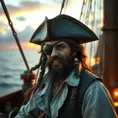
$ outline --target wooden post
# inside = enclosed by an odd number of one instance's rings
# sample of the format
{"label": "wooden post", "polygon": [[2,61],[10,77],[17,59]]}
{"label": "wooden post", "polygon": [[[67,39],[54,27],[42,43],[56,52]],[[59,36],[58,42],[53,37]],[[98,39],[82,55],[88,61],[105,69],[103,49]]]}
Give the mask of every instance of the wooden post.
{"label": "wooden post", "polygon": [[104,0],[104,21],[103,25],[104,23],[103,30],[103,38],[105,41],[105,46],[104,51],[105,53],[104,58],[105,56],[104,65],[104,76],[103,76],[105,84],[109,89],[111,85],[114,81],[118,81],[118,17],[117,13],[118,9],[118,0]]}

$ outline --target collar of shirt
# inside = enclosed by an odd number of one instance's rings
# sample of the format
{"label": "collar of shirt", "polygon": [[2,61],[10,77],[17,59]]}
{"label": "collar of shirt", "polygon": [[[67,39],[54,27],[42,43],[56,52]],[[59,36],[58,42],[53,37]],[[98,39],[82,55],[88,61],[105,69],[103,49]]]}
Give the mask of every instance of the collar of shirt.
{"label": "collar of shirt", "polygon": [[[73,70],[70,75],[69,75],[65,81],[67,84],[74,87],[74,86],[78,86],[80,80],[78,76],[78,78],[75,77],[75,74]],[[47,90],[51,81],[47,78],[47,75],[46,77],[43,81],[42,84],[46,85],[45,86],[41,91],[37,93],[37,94],[41,96],[47,93]]]}
{"label": "collar of shirt", "polygon": [[[68,85],[73,86],[73,87],[78,86],[80,80],[79,77],[77,79],[73,70],[70,75],[67,78],[64,83],[64,85],[57,95],[54,100],[52,100],[49,104],[49,97],[51,90],[51,81],[47,78],[49,77],[45,77],[45,78],[42,83],[43,84],[45,85],[43,89],[41,91],[37,90],[35,95],[36,95],[35,97],[37,106],[42,110],[46,112],[51,118],[55,118],[59,115],[58,114],[59,107],[60,109],[63,104],[67,96],[68,92]],[[50,109],[49,111],[49,107],[50,105]],[[51,114],[50,112],[51,110]]]}

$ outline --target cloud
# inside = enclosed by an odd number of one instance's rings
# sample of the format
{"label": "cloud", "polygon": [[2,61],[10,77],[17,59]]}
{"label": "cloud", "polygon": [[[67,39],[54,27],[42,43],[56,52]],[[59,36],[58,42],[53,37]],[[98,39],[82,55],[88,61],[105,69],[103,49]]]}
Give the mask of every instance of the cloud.
{"label": "cloud", "polygon": [[[16,31],[18,36],[21,41],[25,41],[24,40],[26,41],[30,39],[32,34],[33,34],[34,30],[32,27],[28,26],[23,30],[24,31],[18,32]],[[11,30],[7,29],[4,31],[6,31],[6,35],[2,35],[4,34],[0,33],[0,41],[6,41],[8,42],[11,41],[9,42],[14,41],[14,38]]]}
{"label": "cloud", "polygon": [[7,29],[5,29],[5,35],[2,33],[0,33],[0,41],[11,41],[13,38],[13,34],[12,36],[11,30]]}
{"label": "cloud", "polygon": [[34,10],[40,10],[40,8],[43,4],[37,1],[23,1],[21,2],[20,3],[20,7],[22,8],[23,12],[24,10],[29,11],[34,11],[32,10],[36,11]]}
{"label": "cloud", "polygon": [[6,23],[0,22],[0,35],[5,35],[6,34],[6,30],[8,26],[9,25],[4,24]]}
{"label": "cloud", "polygon": [[17,17],[15,18],[19,21],[25,21],[26,20],[25,17],[21,16],[22,17]]}
{"label": "cloud", "polygon": [[[37,23],[39,25],[44,19],[45,14],[46,15],[50,18],[51,16],[51,18],[56,15],[57,15],[57,11],[59,14],[59,9],[60,11],[62,1],[60,0],[48,0],[42,1],[44,0],[34,1],[35,0],[30,1],[25,0],[21,0],[19,4],[17,5],[11,4],[13,3],[6,4],[9,13],[15,29],[17,33],[19,39],[21,43],[27,41],[25,42],[29,42],[30,39],[34,31],[34,29],[32,29],[37,27]],[[8,25],[7,20],[5,16],[2,8],[0,7],[0,40],[0,44],[1,48],[12,45],[11,46],[11,47],[16,44],[16,43],[13,36],[12,32],[9,26]],[[67,7],[71,7],[71,5],[74,6],[76,2],[74,1],[72,5],[71,3],[73,2],[69,2]],[[73,12],[72,8],[71,10],[70,8],[71,12]],[[71,15],[70,11],[69,12]]]}
{"label": "cloud", "polygon": [[[11,17],[16,16],[23,15],[23,13],[30,12],[28,13],[35,11],[39,11],[43,9],[45,10],[48,9],[52,9],[52,7],[55,8],[59,7],[58,8],[60,9],[62,1],[60,0],[55,0],[57,1],[53,0],[49,1],[51,0],[43,0],[45,1],[41,0],[40,1],[36,1],[32,0],[34,1],[21,0],[21,1],[18,6],[11,4],[6,4],[6,6]],[[4,16],[3,8],[1,6],[0,9],[0,16]],[[70,7],[71,4],[76,2],[68,2],[68,7]],[[67,2],[65,2],[65,6],[66,4]]]}
{"label": "cloud", "polygon": [[1,21],[0,23],[0,27],[4,27],[2,28],[7,27],[7,25]]}
{"label": "cloud", "polygon": [[[6,33],[4,36],[1,32],[0,35],[0,50],[2,50],[3,48],[3,50],[11,48],[11,49],[15,48],[16,50],[17,46],[17,45],[12,33],[11,30],[6,29],[6,31],[5,29]],[[22,31],[21,32],[17,32],[17,35],[20,43],[27,42],[28,43],[34,31],[34,29],[32,27],[28,26]]]}
{"label": "cloud", "polygon": [[[23,1],[21,2],[20,2],[19,6],[17,6],[10,4],[6,4],[6,6],[11,17],[12,16],[17,15],[18,13],[18,15],[23,13],[26,12],[30,12],[40,10],[40,7],[44,4],[39,3],[41,2],[36,1],[32,2],[34,1]],[[1,6],[0,9],[0,16],[4,16],[3,8]]]}
{"label": "cloud", "polygon": [[[13,5],[6,5],[7,8],[9,13],[10,13],[10,15],[16,14],[15,13],[20,11],[20,8]],[[1,6],[0,9],[0,16],[4,16],[3,8]]]}
{"label": "cloud", "polygon": [[18,35],[21,41],[29,41],[34,32],[34,30],[31,26],[27,26],[23,31],[18,33]]}

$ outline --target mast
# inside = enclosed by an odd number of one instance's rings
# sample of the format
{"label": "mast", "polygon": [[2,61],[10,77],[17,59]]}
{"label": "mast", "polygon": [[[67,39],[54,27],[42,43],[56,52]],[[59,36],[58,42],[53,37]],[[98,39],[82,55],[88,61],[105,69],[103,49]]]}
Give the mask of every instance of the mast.
{"label": "mast", "polygon": [[118,0],[104,0],[104,21],[103,25],[104,23],[103,30],[103,39],[105,42],[104,55],[105,53],[104,57],[105,61],[104,59],[104,73],[103,75],[104,81],[107,87],[110,88],[109,84],[111,84],[115,81],[118,81],[118,17],[117,13],[118,9]]}

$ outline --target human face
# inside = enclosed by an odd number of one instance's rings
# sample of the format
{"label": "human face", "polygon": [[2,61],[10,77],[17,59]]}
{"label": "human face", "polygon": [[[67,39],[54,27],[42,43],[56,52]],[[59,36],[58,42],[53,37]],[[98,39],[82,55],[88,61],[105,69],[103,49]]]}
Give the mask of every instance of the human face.
{"label": "human face", "polygon": [[52,50],[51,50],[49,55],[47,55],[49,61],[48,65],[49,63],[49,68],[51,68],[55,69],[60,68],[61,70],[64,66],[68,67],[66,66],[70,65],[70,61],[72,61],[71,49],[67,43],[63,41],[50,41],[45,44],[43,49],[46,54],[49,54],[45,52],[47,51],[45,50],[46,46],[46,45],[50,47],[52,46]]}

